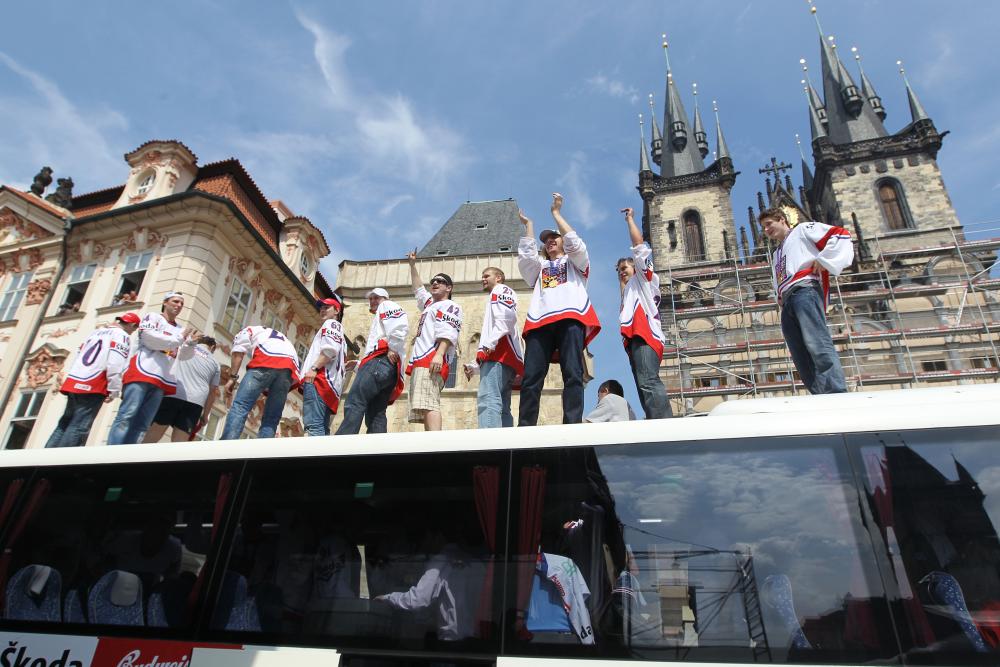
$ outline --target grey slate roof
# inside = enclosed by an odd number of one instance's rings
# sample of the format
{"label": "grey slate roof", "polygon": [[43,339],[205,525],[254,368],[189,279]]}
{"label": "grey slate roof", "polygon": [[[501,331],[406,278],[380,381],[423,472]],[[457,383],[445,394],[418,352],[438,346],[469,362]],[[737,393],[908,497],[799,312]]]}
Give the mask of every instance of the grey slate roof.
{"label": "grey slate roof", "polygon": [[514,199],[504,200],[463,203],[458,209],[417,254],[421,258],[474,254],[516,253],[519,239],[524,231],[518,217],[518,205]]}

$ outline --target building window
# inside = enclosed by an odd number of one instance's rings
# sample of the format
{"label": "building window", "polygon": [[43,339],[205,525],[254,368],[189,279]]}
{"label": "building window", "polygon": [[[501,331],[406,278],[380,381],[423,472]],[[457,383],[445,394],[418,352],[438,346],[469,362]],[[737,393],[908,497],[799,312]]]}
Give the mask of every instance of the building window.
{"label": "building window", "polygon": [[300,267],[299,265],[300,272],[303,277],[309,277],[312,267],[311,259],[307,253],[303,252],[300,258]]}
{"label": "building window", "polygon": [[36,390],[38,391],[25,392],[21,394],[14,415],[11,420],[4,442],[4,449],[23,449],[32,430],[45,398],[47,390]]}
{"label": "building window", "polygon": [[488,224],[476,224],[475,227],[476,230],[485,230],[488,228]]}
{"label": "building window", "polygon": [[144,175],[138,183],[136,189],[136,195],[146,195],[152,188],[156,179],[156,175],[155,171],[150,171]]}
{"label": "building window", "polygon": [[448,254],[448,251],[446,250],[439,250],[435,253],[439,256],[443,256]]}
{"label": "building window", "polygon": [[947,363],[942,360],[936,360],[932,361],[926,361],[922,362],[922,366],[923,372],[931,372],[946,371],[948,370]]}
{"label": "building window", "polygon": [[891,179],[884,179],[878,182],[877,187],[879,202],[884,216],[890,230],[899,230],[910,229],[914,227],[902,189],[898,181]]}
{"label": "building window", "polygon": [[252,295],[251,289],[238,279],[234,277],[232,281],[232,287],[227,302],[221,326],[229,332],[235,332],[242,329],[251,303]]}
{"label": "building window", "polygon": [[501,246],[499,249],[500,252],[510,252],[511,250],[511,246]]}
{"label": "building window", "polygon": [[[295,345],[295,349],[299,359],[299,363],[301,364],[305,362],[306,357],[308,354],[309,347],[303,342],[297,342]],[[310,369],[305,369],[303,370],[307,371]]]}
{"label": "building window", "polygon": [[74,267],[70,274],[65,295],[57,313],[60,315],[79,310],[87,291],[96,269],[97,265],[95,262],[90,264],[84,265]]}
{"label": "building window", "polygon": [[24,296],[27,287],[31,280],[32,276],[32,272],[23,272],[25,273],[13,274],[6,290],[0,298],[0,321],[13,320],[17,310]]}
{"label": "building window", "polygon": [[686,258],[689,261],[701,261],[705,259],[705,254],[701,216],[697,211],[689,210],[683,214],[684,235]]}
{"label": "building window", "polygon": [[284,323],[277,313],[266,308],[262,316],[262,320],[263,326],[268,327],[277,331],[284,333]]}
{"label": "building window", "polygon": [[145,276],[153,255],[153,251],[129,254],[125,260],[125,265],[118,288],[115,293],[114,305],[137,301],[139,292],[142,286]]}

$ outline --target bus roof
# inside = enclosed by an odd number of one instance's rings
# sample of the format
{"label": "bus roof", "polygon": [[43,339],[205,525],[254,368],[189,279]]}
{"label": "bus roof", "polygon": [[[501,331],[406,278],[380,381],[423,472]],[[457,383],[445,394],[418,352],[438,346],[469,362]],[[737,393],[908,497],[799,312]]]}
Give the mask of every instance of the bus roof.
{"label": "bus roof", "polygon": [[655,442],[694,441],[878,431],[997,425],[1000,429],[1000,384],[860,393],[732,401],[716,407],[709,416],[700,418],[544,426],[513,429],[487,429],[246,440],[18,450],[0,452],[0,468],[66,465],[324,457],[331,456],[445,453]]}

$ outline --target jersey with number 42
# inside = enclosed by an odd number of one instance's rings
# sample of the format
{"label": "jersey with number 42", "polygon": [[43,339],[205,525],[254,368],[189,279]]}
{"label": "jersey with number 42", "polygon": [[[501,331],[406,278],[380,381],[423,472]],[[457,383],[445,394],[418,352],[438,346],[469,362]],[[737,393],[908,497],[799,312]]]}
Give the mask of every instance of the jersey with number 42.
{"label": "jersey with number 42", "polygon": [[252,354],[247,368],[285,368],[291,371],[294,386],[299,383],[299,362],[296,350],[293,345],[284,334],[268,327],[256,326],[251,326],[243,329],[234,338],[232,352],[237,353]]}

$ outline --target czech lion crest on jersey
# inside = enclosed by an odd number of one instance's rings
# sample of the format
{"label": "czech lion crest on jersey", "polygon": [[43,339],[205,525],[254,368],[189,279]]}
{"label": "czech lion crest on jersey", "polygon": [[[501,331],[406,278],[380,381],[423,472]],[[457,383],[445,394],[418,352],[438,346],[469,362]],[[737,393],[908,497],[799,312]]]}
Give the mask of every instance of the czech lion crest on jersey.
{"label": "czech lion crest on jersey", "polygon": [[542,268],[541,275],[541,284],[542,288],[555,288],[567,282],[567,269],[568,263],[564,261],[562,262],[550,262]]}

